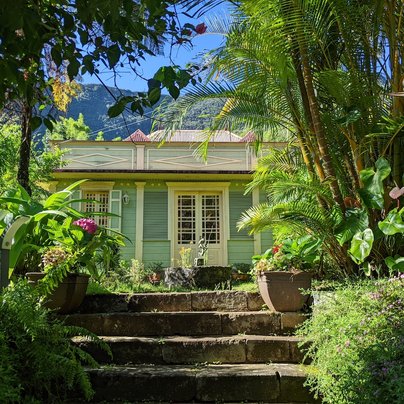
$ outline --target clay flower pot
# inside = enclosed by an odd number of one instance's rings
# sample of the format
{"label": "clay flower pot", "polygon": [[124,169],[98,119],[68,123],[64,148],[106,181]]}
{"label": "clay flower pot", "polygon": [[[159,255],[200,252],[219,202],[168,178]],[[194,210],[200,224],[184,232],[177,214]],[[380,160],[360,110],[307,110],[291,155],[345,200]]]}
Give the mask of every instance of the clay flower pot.
{"label": "clay flower pot", "polygon": [[258,274],[257,279],[260,293],[265,303],[271,310],[279,312],[292,312],[301,310],[309,298],[309,295],[303,295],[299,289],[310,289],[311,285],[312,274],[308,272],[304,272],[300,271],[296,272],[282,271],[263,271]]}
{"label": "clay flower pot", "polygon": [[[66,314],[75,311],[80,305],[84,299],[86,292],[90,276],[85,274],[69,274],[58,286],[57,288],[52,291],[44,305],[48,308],[54,310],[61,314]],[[45,276],[45,272],[28,272],[26,275],[29,284],[34,286]]]}
{"label": "clay flower pot", "polygon": [[154,285],[158,285],[160,283],[161,279],[161,275],[157,273],[153,273],[148,276],[148,278],[150,283]]}

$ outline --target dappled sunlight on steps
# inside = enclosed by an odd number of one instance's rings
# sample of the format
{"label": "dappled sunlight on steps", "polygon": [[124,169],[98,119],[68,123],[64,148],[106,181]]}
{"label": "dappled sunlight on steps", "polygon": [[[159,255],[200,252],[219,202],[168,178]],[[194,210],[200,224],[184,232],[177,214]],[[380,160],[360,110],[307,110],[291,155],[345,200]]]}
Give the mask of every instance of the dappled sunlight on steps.
{"label": "dappled sunlight on steps", "polygon": [[268,311],[259,311],[263,304],[258,294],[247,292],[220,292],[207,292],[88,296],[79,312],[66,317],[66,323],[83,326],[100,335],[109,344],[114,355],[113,360],[87,341],[77,338],[75,342],[94,355],[103,366],[99,369],[88,370],[96,393],[94,402],[177,402],[181,403],[204,402],[308,403],[314,401],[303,384],[305,379],[304,366],[298,364],[303,358],[297,346],[299,339],[290,335],[296,325],[304,321],[305,315],[297,313],[272,313]]}

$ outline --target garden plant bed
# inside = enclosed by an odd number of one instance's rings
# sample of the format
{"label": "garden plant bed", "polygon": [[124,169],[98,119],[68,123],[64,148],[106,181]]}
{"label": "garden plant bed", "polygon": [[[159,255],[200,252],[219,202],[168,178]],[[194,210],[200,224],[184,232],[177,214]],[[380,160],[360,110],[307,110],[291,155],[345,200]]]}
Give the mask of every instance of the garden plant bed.
{"label": "garden plant bed", "polygon": [[223,287],[230,284],[231,278],[231,267],[227,266],[197,266],[189,268],[176,267],[166,268],[164,272],[164,283],[170,288],[174,287],[197,288],[208,288]]}

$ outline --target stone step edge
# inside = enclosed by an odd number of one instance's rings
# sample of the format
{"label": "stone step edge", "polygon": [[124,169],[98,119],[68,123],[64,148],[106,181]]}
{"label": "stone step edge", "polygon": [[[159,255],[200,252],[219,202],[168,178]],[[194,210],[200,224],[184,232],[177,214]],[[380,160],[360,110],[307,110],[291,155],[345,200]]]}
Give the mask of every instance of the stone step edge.
{"label": "stone step edge", "polygon": [[228,364],[249,363],[299,363],[303,361],[303,355],[298,348],[298,344],[302,339],[297,337],[248,335],[244,336],[238,335],[219,337],[208,336],[200,337],[173,336],[161,337],[117,337],[103,336],[99,337],[109,345],[113,354],[112,358],[104,351],[98,348],[96,344],[90,342],[85,338],[74,338],[73,340],[77,345],[91,354],[99,363],[130,364],[150,363],[157,364],[224,363]]}
{"label": "stone step edge", "polygon": [[79,313],[114,312],[124,312],[165,311],[169,312],[176,311],[213,311],[217,310],[238,311],[258,311],[265,307],[263,300],[258,292],[236,291],[208,291],[204,292],[143,293],[102,294],[86,295],[84,300],[79,309]]}
{"label": "stone step edge", "polygon": [[84,327],[98,335],[121,336],[127,336],[182,335],[234,335],[240,333],[262,335],[281,335],[293,332],[296,326],[300,324],[306,319],[305,315],[294,313],[246,312],[157,312],[132,313],[119,313],[79,314],[74,314],[63,317],[66,324]]}
{"label": "stone step edge", "polygon": [[235,402],[246,401],[274,403],[281,402],[310,403],[315,402],[304,385],[306,374],[302,365],[288,364],[273,364],[267,365],[243,364],[241,365],[209,365],[205,366],[185,365],[174,365],[152,366],[145,365],[135,366],[110,366],[87,370],[96,393],[94,401],[114,400],[131,400],[136,396],[136,400],[188,402]]}

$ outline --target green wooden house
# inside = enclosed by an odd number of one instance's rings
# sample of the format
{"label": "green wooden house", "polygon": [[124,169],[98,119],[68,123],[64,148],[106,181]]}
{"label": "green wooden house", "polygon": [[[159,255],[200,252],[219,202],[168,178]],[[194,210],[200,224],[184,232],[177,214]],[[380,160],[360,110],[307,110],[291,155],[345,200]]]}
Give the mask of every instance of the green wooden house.
{"label": "green wooden house", "polygon": [[[195,258],[199,239],[203,236],[208,242],[208,265],[226,265],[238,262],[251,263],[251,256],[267,249],[271,244],[271,236],[268,232],[251,236],[245,231],[238,231],[236,225],[243,211],[263,200],[264,195],[257,190],[250,194],[244,194],[246,184],[250,181],[257,159],[251,143],[251,134],[241,138],[228,131],[217,131],[210,141],[207,162],[197,157],[195,151],[202,140],[203,134],[199,131],[185,130],[177,131],[162,146],[160,142],[162,134],[159,130],[147,136],[138,130],[123,141],[60,141],[55,143],[66,152],[63,158],[67,164],[54,173],[54,179],[51,183],[52,190],[59,190],[79,179],[87,179],[74,197],[97,200],[98,204],[84,203],[77,207],[84,211],[113,212],[120,217],[96,216],[95,220],[125,234],[133,243],[127,242],[122,251],[122,258],[127,259],[135,258],[145,263],[161,262],[165,265],[176,264],[181,247],[191,248]],[[264,149],[270,147],[283,147],[281,143],[265,144]]]}

